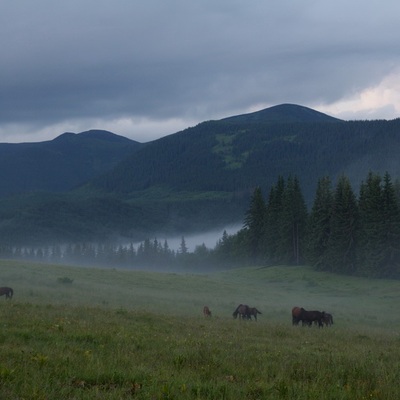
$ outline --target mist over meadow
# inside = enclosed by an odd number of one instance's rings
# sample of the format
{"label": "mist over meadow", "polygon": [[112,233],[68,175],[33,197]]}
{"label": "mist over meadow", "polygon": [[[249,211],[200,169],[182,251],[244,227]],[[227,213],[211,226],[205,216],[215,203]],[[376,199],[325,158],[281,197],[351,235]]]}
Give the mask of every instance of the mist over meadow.
{"label": "mist over meadow", "polygon": [[[243,226],[243,224],[233,224],[227,226],[224,228],[213,229],[209,231],[205,232],[197,233],[190,233],[181,235],[173,236],[165,236],[161,235],[159,236],[155,235],[155,237],[163,243],[166,240],[171,250],[177,251],[180,249],[182,242],[182,238],[183,238],[187,247],[188,251],[193,252],[197,246],[202,246],[203,244],[209,249],[213,249],[222,238],[225,231],[228,235],[232,235],[238,232]],[[133,245],[137,245],[140,243],[136,243]]]}

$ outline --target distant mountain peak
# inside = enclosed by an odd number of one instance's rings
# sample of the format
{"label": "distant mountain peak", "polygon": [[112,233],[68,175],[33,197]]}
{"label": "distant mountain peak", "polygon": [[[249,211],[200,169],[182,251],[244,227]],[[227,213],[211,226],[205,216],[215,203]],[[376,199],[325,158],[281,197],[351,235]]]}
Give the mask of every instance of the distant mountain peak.
{"label": "distant mountain peak", "polygon": [[258,111],[222,119],[225,121],[248,123],[255,122],[273,122],[277,123],[292,122],[339,122],[343,121],[323,113],[304,106],[286,103],[274,106]]}
{"label": "distant mountain peak", "polygon": [[63,141],[76,140],[84,138],[97,139],[104,141],[113,142],[119,142],[123,141],[130,142],[137,142],[123,136],[117,135],[109,131],[105,130],[94,129],[78,133],[66,132],[53,139],[55,141]]}

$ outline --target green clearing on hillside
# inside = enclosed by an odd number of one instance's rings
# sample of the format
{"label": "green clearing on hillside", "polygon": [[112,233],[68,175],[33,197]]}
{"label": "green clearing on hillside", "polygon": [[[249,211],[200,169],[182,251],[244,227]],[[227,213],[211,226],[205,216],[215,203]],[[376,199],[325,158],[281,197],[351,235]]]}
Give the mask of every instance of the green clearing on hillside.
{"label": "green clearing on hillside", "polygon": [[[23,399],[296,399],[399,399],[400,318],[397,311],[400,298],[399,282],[345,277],[316,272],[306,267],[279,267],[242,269],[205,274],[177,274],[109,269],[79,268],[1,261],[0,285],[14,287],[14,297],[11,301],[0,298],[0,339],[2,354],[0,361],[0,398]],[[294,305],[329,311],[335,316],[332,328],[292,327],[290,311]],[[255,306],[262,312],[257,322],[233,320],[231,313],[240,302]],[[212,311],[213,318],[203,318],[202,309],[206,303]]]}
{"label": "green clearing on hillside", "polygon": [[[233,142],[235,138],[239,132],[232,134],[216,134],[215,138],[218,144],[212,149],[213,152],[221,156],[225,164],[227,169],[233,170],[241,168],[248,158],[250,153],[249,151],[243,152],[239,154],[235,154],[234,149]],[[245,130],[239,133],[245,133]]]}

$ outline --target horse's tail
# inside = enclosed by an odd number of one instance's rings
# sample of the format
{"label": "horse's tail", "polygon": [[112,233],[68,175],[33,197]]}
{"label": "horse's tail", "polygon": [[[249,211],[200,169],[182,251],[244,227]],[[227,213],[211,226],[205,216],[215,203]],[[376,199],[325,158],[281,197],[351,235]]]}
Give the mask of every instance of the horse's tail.
{"label": "horse's tail", "polygon": [[9,288],[9,294],[12,299],[14,292],[12,288]]}

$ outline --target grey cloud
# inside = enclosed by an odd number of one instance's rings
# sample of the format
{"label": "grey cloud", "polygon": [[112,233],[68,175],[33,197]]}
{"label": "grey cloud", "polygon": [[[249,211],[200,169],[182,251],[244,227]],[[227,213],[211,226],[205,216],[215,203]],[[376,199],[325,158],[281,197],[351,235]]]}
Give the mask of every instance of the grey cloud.
{"label": "grey cloud", "polygon": [[332,3],[317,1],[266,2],[259,0],[247,2],[237,0],[189,2],[182,0],[134,2],[123,0],[112,2],[95,0],[60,2],[38,0],[34,2],[23,1],[3,3],[0,15],[0,40],[3,62],[0,71],[0,123],[34,123],[44,126],[69,119],[135,117],[154,119],[171,118],[210,119],[217,115],[229,115],[234,110],[245,110],[258,103],[277,104],[284,102],[298,102],[306,105],[319,102],[330,103],[363,88],[377,83],[397,65],[400,57],[397,51],[397,21],[400,5],[394,1],[383,3],[355,1],[351,3],[340,1]]}

